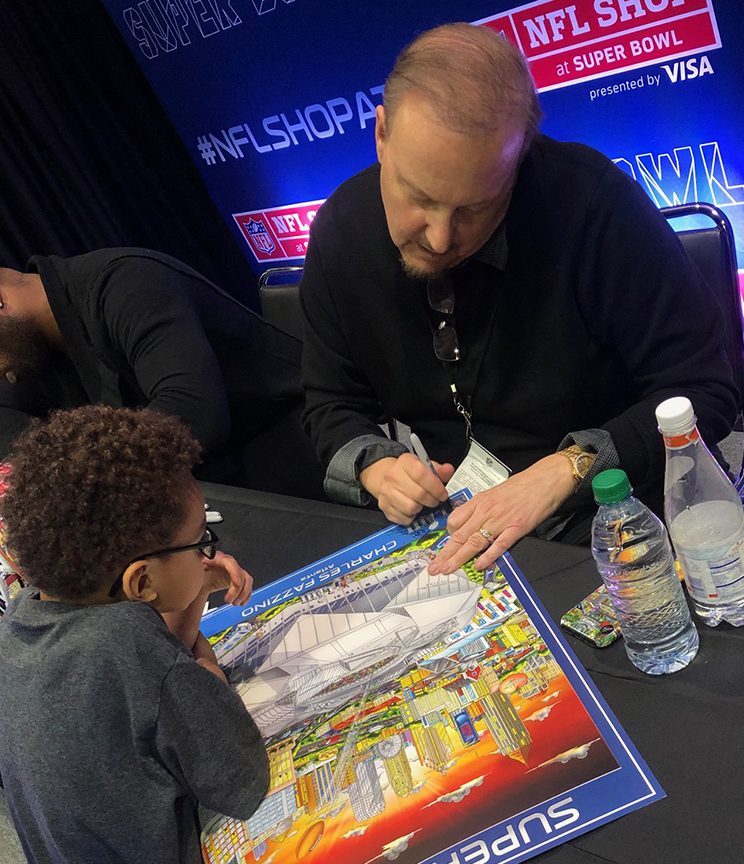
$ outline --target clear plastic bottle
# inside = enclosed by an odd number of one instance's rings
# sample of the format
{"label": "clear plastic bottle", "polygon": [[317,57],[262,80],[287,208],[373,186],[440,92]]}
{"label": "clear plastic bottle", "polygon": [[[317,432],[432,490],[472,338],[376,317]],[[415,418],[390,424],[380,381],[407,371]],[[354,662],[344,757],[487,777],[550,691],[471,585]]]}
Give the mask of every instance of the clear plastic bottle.
{"label": "clear plastic bottle", "polygon": [[664,514],[670,536],[681,565],[695,610],[706,624],[715,626],[724,620],[735,626],[744,626],[744,511],[736,489],[704,443],[696,427],[696,419],[691,402],[685,397],[674,397],[661,403],[656,410],[657,421],[665,442],[666,458],[664,493]]}
{"label": "clear plastic bottle", "polygon": [[624,470],[610,469],[600,473],[592,481],[593,492],[599,508],[592,525],[592,553],[615,610],[623,635],[626,651],[632,663],[643,672],[656,675],[678,671],[688,665],[697,653],[699,641],[682,588],[674,567],[674,558],[665,527],[659,518],[632,495],[630,483]]}

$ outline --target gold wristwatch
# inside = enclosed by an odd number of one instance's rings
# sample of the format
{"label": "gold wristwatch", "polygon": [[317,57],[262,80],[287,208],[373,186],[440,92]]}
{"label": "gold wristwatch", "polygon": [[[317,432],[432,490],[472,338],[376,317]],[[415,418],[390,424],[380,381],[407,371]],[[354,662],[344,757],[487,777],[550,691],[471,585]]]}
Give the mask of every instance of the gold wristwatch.
{"label": "gold wristwatch", "polygon": [[571,464],[572,475],[578,486],[588,474],[595,461],[597,454],[586,451],[577,443],[557,452],[561,455],[566,457]]}

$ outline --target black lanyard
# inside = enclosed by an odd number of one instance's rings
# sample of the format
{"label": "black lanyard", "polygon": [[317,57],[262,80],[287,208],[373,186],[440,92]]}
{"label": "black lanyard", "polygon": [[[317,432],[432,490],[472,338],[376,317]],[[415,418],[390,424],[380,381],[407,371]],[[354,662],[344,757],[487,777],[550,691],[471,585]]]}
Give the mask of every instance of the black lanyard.
{"label": "black lanyard", "polygon": [[[450,374],[450,386],[453,402],[456,410],[462,417],[465,423],[465,434],[466,440],[472,439],[472,414],[471,403],[472,399],[471,395],[467,395],[464,404],[462,400],[451,370],[448,370]],[[442,365],[449,365],[444,363]]]}
{"label": "black lanyard", "polygon": [[[440,361],[449,380],[450,392],[454,407],[465,423],[465,437],[468,442],[473,436],[472,398],[478,381],[489,342],[491,338],[496,308],[496,302],[489,303],[486,327],[480,331],[474,344],[461,351],[460,359],[456,361]],[[433,331],[436,326],[433,322],[432,314],[437,312],[427,302],[429,323]],[[455,271],[446,277],[452,280],[452,291],[457,295],[454,275],[459,271]],[[460,303],[467,295],[467,285],[464,291],[460,291]],[[468,363],[468,355],[470,351],[475,352],[470,355],[473,359]],[[457,302],[452,316],[456,318]],[[493,290],[498,290],[495,283]]]}

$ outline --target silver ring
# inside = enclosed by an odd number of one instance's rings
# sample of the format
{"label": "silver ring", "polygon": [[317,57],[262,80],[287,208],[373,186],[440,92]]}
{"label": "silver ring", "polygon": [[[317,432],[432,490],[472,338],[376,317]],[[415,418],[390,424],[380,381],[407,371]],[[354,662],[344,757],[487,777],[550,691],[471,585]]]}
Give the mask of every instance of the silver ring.
{"label": "silver ring", "polygon": [[478,532],[490,545],[494,538],[492,533],[485,527],[481,527]]}

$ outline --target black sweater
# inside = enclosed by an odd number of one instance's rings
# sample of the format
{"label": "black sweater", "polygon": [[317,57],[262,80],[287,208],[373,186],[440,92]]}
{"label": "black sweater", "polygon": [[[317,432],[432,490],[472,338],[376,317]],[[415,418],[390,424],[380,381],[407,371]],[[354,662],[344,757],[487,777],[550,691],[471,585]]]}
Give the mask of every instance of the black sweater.
{"label": "black sweater", "polygon": [[[600,428],[608,431],[637,494],[658,510],[662,493],[663,448],[654,417],[655,406],[669,395],[688,395],[695,407],[702,435],[712,444],[730,432],[737,408],[732,373],[722,347],[722,313],[663,217],[639,186],[601,154],[581,145],[560,143],[539,135],[523,161],[505,223],[509,262],[503,272],[474,259],[456,272],[456,322],[464,357],[459,372],[473,363],[477,345],[487,345],[475,386],[459,388],[471,393],[475,437],[518,472],[554,450],[569,432]],[[464,424],[452,405],[448,376],[432,350],[432,326],[422,285],[402,274],[398,253],[388,234],[379,188],[379,166],[372,166],[344,183],[321,208],[313,224],[301,293],[306,324],[303,376],[306,394],[305,423],[326,466],[341,447],[361,435],[381,434],[376,424],[389,415],[417,430],[433,459],[458,463],[465,453]]]}
{"label": "black sweater", "polygon": [[69,408],[90,402],[118,406],[147,406],[182,418],[204,447],[207,460],[251,439],[300,396],[300,343],[271,325],[192,269],[165,254],[141,248],[105,249],[70,258],[34,256],[27,270],[38,272],[65,345],[65,354],[53,352],[40,376],[13,385],[0,381],[0,444],[4,456],[11,439],[27,425],[31,416],[42,416],[52,408]]}

